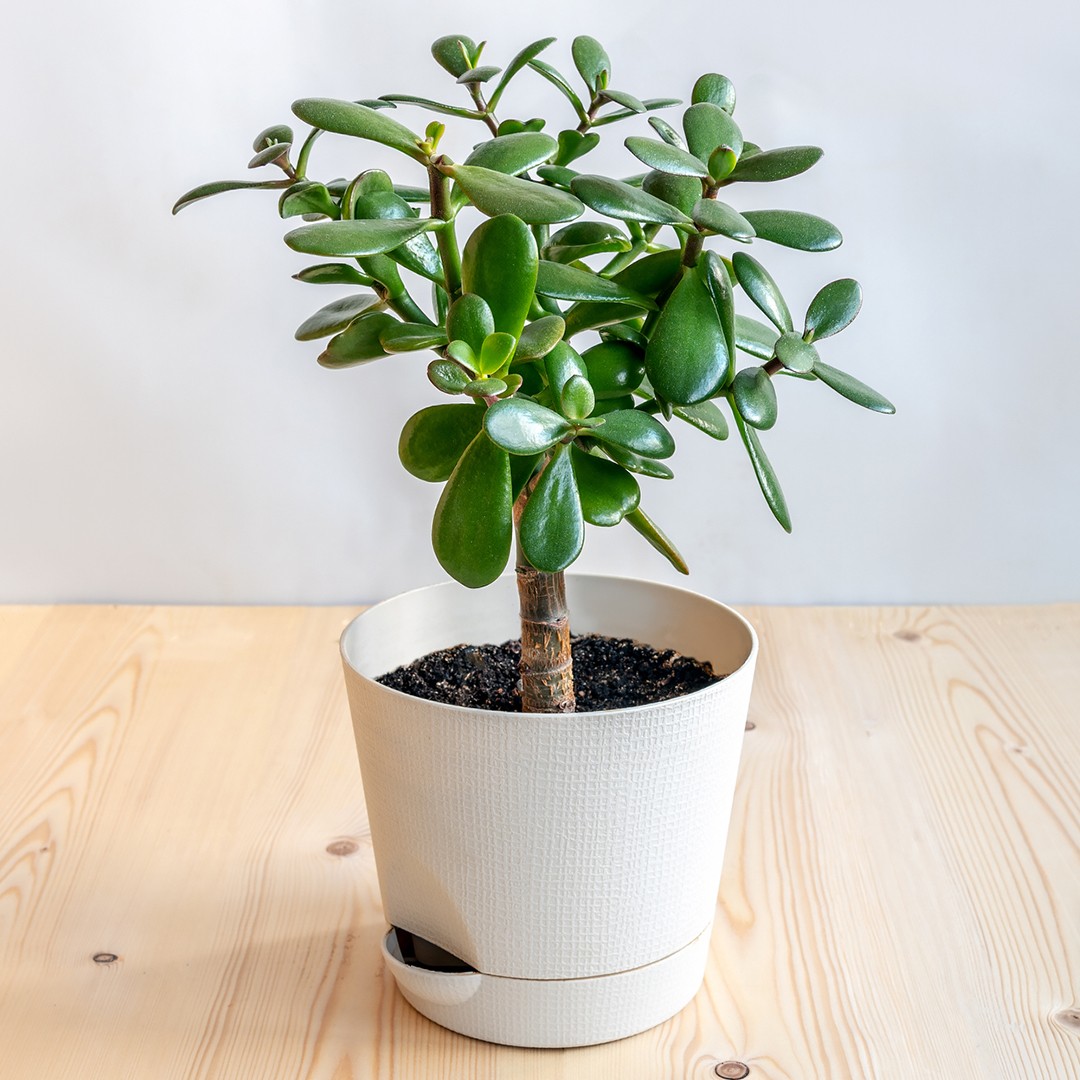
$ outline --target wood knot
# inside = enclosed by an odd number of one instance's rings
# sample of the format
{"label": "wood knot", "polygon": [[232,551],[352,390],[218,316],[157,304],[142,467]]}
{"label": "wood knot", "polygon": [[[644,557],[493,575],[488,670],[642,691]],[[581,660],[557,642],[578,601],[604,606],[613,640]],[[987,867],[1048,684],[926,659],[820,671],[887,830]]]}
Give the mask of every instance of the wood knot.
{"label": "wood knot", "polygon": [[745,724],[745,731],[752,731],[756,729],[756,722],[748,720]]}
{"label": "wood knot", "polygon": [[1080,1032],[1080,1009],[1076,1008],[1067,1008],[1054,1013],[1052,1018],[1058,1025],[1068,1030],[1073,1031]]}
{"label": "wood knot", "polygon": [[743,1080],[748,1076],[750,1071],[748,1066],[744,1063],[740,1061],[729,1060],[720,1063],[716,1065],[714,1071],[717,1076],[729,1080]]}
{"label": "wood knot", "polygon": [[922,635],[915,631],[907,629],[903,629],[895,632],[893,636],[899,640],[911,643],[915,643],[922,640]]}
{"label": "wood knot", "polygon": [[343,838],[331,842],[326,848],[326,852],[334,856],[343,857],[351,856],[359,850],[359,846],[357,842],[350,838]]}
{"label": "wood knot", "polygon": [[119,958],[117,954],[106,952],[100,952],[93,955],[92,960],[97,964],[105,965],[115,963]]}

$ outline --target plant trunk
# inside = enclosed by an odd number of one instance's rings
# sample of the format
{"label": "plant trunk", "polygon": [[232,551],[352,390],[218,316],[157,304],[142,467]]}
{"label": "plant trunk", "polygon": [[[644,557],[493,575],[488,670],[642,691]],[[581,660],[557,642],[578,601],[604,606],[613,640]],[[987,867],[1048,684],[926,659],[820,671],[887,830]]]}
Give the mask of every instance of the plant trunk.
{"label": "plant trunk", "polygon": [[[573,712],[575,705],[569,622],[563,572],[548,573],[538,570],[527,561],[518,541],[516,567],[520,612],[522,709],[526,712]],[[528,492],[528,486],[514,505],[516,527]]]}

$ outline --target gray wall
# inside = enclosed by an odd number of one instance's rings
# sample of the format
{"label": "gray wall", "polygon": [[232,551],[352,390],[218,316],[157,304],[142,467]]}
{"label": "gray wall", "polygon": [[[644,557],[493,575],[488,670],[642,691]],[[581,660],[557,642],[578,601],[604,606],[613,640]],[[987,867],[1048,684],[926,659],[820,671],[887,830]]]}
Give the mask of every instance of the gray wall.
{"label": "gray wall", "polygon": [[[888,7],[843,0],[734,5],[546,2],[537,9],[460,0],[452,18],[429,0],[386,6],[323,0],[191,0],[179,6],[60,2],[16,7],[5,16],[3,220],[3,391],[0,395],[0,600],[17,601],[325,602],[367,600],[442,578],[427,539],[437,490],[407,476],[396,462],[396,434],[411,411],[437,400],[417,355],[339,373],[315,365],[317,346],[294,343],[292,328],[335,293],[289,279],[307,261],[284,248],[271,196],[236,193],[168,217],[175,195],[204,179],[244,175],[251,137],[266,124],[287,120],[293,97],[455,92],[426,50],[433,37],[452,30],[488,38],[491,63],[546,33],[560,36],[549,57],[567,70],[570,38],[589,31],[609,47],[618,86],[642,96],[688,96],[694,74],[711,69],[729,74],[741,93],[737,116],[749,138],[768,146],[812,141],[827,157],[806,177],[740,193],[742,207],[786,206],[821,213],[844,228],[845,246],[822,256],[774,249],[764,253],[797,308],[827,279],[860,278],[868,299],[857,323],[827,346],[826,358],[889,394],[900,410],[890,419],[863,412],[817,385],[783,381],[780,424],[764,440],[784,483],[796,530],[789,538],[771,521],[738,443],[716,444],[687,429],[674,462],[674,482],[647,482],[644,504],[685,551],[697,590],[739,602],[1045,601],[1080,598],[1076,465],[1080,374],[1074,342],[1080,229],[1076,6],[1039,0],[1023,5],[912,2]],[[678,579],[634,533],[593,530],[578,568]],[[316,158],[331,175],[382,162],[408,183],[411,163],[327,137]],[[560,109],[561,98],[528,72],[507,99],[516,114]],[[615,128],[607,162],[628,173],[638,170],[618,144],[642,123]]]}

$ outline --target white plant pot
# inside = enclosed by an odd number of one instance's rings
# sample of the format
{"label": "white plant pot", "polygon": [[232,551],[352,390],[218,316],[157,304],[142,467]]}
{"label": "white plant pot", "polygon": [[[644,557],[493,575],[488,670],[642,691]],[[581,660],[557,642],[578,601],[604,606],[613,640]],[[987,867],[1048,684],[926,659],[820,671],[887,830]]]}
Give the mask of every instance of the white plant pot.
{"label": "white plant pot", "polygon": [[741,616],[717,602],[671,586],[613,577],[566,576],[572,631],[631,638],[710,662],[724,680],[684,697],[632,709],[555,715],[490,712],[428,702],[385,687],[373,679],[429,652],[463,643],[496,643],[518,637],[516,582],[511,575],[475,592],[451,582],[407,593],[370,608],[347,627],[340,642],[385,915],[390,924],[434,943],[476,969],[467,973],[434,971],[404,963],[392,930],[382,949],[405,998],[421,1013],[445,1027],[484,1040],[521,1046],[563,1047],[608,1041],[640,1032],[674,1015],[696,994],[703,977],[757,649],[755,632]]}

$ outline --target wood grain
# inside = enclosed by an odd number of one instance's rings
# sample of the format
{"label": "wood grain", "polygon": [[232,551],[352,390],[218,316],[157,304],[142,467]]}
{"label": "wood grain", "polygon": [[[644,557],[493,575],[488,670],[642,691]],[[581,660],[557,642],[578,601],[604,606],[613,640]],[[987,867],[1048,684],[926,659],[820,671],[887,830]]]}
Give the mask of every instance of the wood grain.
{"label": "wood grain", "polygon": [[447,1033],[416,1014],[401,998],[377,958],[382,919],[336,647],[347,609],[54,607],[0,609],[0,1076],[5,1080],[259,1078],[426,1080],[437,1078],[710,1078],[720,1060],[746,1061],[752,1080],[834,1080],[935,1075],[951,1079],[1080,1078],[1080,605],[1033,608],[751,609],[764,641],[706,983],[693,1003],[665,1026],[618,1043],[572,1051],[525,1051],[491,1046]]}

